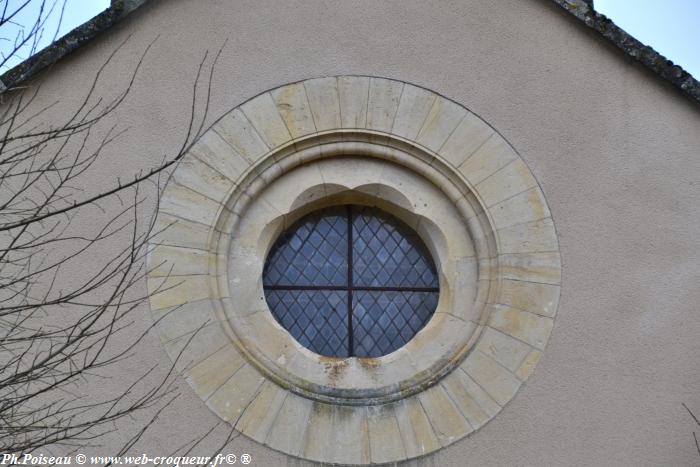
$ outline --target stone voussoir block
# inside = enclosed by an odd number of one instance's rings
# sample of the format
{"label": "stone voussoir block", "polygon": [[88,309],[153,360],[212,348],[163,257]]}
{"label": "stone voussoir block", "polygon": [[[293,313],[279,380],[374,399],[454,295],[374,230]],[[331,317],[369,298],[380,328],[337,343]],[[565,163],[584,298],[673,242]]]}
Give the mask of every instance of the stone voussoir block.
{"label": "stone voussoir block", "polygon": [[391,131],[394,134],[410,140],[415,139],[422,127],[438,95],[421,88],[405,83]]}
{"label": "stone voussoir block", "polygon": [[508,306],[539,315],[552,318],[555,316],[558,304],[560,291],[560,285],[555,285],[516,280],[506,279],[501,282],[500,286],[498,299],[499,303]]}
{"label": "stone voussoir block", "polygon": [[436,434],[438,440],[442,446],[446,446],[463,437],[470,433],[473,429],[467,420],[449,395],[441,385],[436,385],[419,394],[418,398],[426,413]]}
{"label": "stone voussoir block", "polygon": [[155,247],[159,245],[196,249],[198,250],[207,251],[209,243],[209,238],[214,228],[198,223],[175,217],[160,211],[157,217],[150,243]]}
{"label": "stone voussoir block", "polygon": [[439,154],[454,167],[459,167],[492,137],[498,137],[493,129],[472,113],[468,113],[461,121],[438,151]]}
{"label": "stone voussoir block", "polygon": [[284,122],[270,93],[266,92],[241,105],[241,110],[253,126],[258,134],[263,140],[269,149],[273,149],[286,143],[292,139],[291,135]]}
{"label": "stone voussoir block", "polygon": [[467,114],[469,112],[461,106],[453,102],[446,99],[436,99],[433,104],[426,118],[424,123],[417,136],[416,141],[434,152],[438,152],[448,138]]}
{"label": "stone voussoir block", "polygon": [[303,83],[296,83],[272,90],[271,92],[272,97],[281,116],[287,127],[289,132],[294,139],[315,133],[317,132],[314,122]]}
{"label": "stone voussoir block", "polygon": [[202,250],[176,246],[160,245],[156,245],[149,251],[148,258],[148,277],[184,276],[191,275],[203,275],[208,273],[209,263],[211,259],[212,255],[208,252]]}
{"label": "stone voussoir block", "polygon": [[202,399],[206,400],[220,387],[227,381],[244,365],[246,361],[242,354],[230,343],[224,342],[223,346],[215,352],[189,368],[185,372],[188,383],[193,387],[195,391]]}
{"label": "stone voussoir block", "polygon": [[159,211],[208,226],[212,226],[223,208],[224,207],[215,201],[189,188],[171,182],[167,186],[160,200]]}
{"label": "stone voussoir block", "polygon": [[191,154],[227,177],[231,180],[235,181],[250,168],[251,163],[242,156],[215,131],[207,131],[190,149],[189,155]]}
{"label": "stone voussoir block", "polygon": [[265,143],[252,124],[241,110],[236,109],[227,114],[213,126],[213,130],[240,155],[247,161],[252,164],[268,152],[269,148]]}
{"label": "stone voussoir block", "polygon": [[424,455],[440,448],[440,443],[423,408],[417,397],[404,399],[395,406],[395,412],[403,442],[405,452],[407,457],[411,458]]}
{"label": "stone voussoir block", "polygon": [[234,181],[208,165],[191,154],[187,154],[179,163],[181,170],[176,170],[173,174],[173,178],[177,184],[184,186],[220,204],[225,202],[230,192],[236,185]]}
{"label": "stone voussoir block", "polygon": [[247,436],[259,442],[263,443],[268,435],[283,404],[287,396],[288,392],[269,380],[265,380],[260,390],[238,421],[235,428]]}
{"label": "stone voussoir block", "polygon": [[551,217],[550,211],[546,204],[543,194],[539,187],[534,187],[496,204],[490,207],[489,211],[494,222],[497,231],[516,225],[544,219]]}
{"label": "stone voussoir block", "polygon": [[473,186],[477,185],[488,177],[518,158],[518,155],[506,141],[498,135],[494,135],[487,140],[472,154],[461,164],[458,166],[458,170]]}
{"label": "stone voussoir block", "polygon": [[317,132],[324,131],[341,127],[341,120],[339,96],[337,85],[337,80],[334,76],[333,77],[317,78],[308,80],[303,83],[306,93]]}
{"label": "stone voussoir block", "polygon": [[515,394],[520,387],[521,381],[511,372],[501,365],[495,360],[479,351],[473,351],[467,358],[460,367],[481,387],[501,406],[505,405]]}
{"label": "stone voussoir block", "polygon": [[370,78],[367,117],[367,121],[366,128],[384,132],[388,132],[391,130],[397,110],[403,86],[402,82],[380,78]]}
{"label": "stone voussoir block", "polygon": [[370,446],[369,429],[366,408],[361,406],[344,406],[315,402],[312,409],[305,439],[304,457],[313,460],[345,465],[366,464],[370,462]]}
{"label": "stone voussoir block", "polygon": [[553,327],[553,319],[503,305],[491,305],[491,311],[489,315],[489,326],[525,342],[538,349],[543,350],[546,344]]}
{"label": "stone voussoir block", "polygon": [[558,251],[559,247],[555,229],[551,218],[543,219],[516,225],[499,230],[497,233],[499,244],[499,251],[502,253],[525,253],[548,252],[554,252]]}
{"label": "stone voussoir block", "polygon": [[342,128],[365,128],[367,121],[367,103],[369,91],[369,84],[370,78],[357,76],[339,76],[337,79],[337,87],[339,95],[339,100]]}
{"label": "stone voussoir block", "polygon": [[235,426],[246,410],[257,395],[265,379],[252,365],[246,363],[238,370],[220,387],[207,399],[207,405],[213,409],[221,418]]}
{"label": "stone voussoir block", "polygon": [[537,186],[537,182],[527,166],[522,159],[517,158],[492,174],[477,184],[475,188],[481,198],[487,206],[491,206],[499,202]]}
{"label": "stone voussoir block", "polygon": [[407,458],[397,419],[395,413],[395,404],[385,404],[387,405],[372,406],[366,407],[371,462],[378,464],[389,462],[393,462]]}

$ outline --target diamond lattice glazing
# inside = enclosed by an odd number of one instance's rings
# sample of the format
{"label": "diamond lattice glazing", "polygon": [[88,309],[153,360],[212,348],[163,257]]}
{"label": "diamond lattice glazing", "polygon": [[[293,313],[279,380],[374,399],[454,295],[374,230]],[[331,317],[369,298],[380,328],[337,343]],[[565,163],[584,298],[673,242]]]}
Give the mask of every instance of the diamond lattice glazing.
{"label": "diamond lattice glazing", "polygon": [[438,279],[434,264],[421,240],[410,228],[394,217],[376,208],[357,206],[331,207],[305,216],[285,231],[272,248],[264,268],[263,281],[267,301],[274,317],[300,344],[321,355],[340,357],[378,357],[395,351],[411,339],[428,321],[434,312],[438,299]]}

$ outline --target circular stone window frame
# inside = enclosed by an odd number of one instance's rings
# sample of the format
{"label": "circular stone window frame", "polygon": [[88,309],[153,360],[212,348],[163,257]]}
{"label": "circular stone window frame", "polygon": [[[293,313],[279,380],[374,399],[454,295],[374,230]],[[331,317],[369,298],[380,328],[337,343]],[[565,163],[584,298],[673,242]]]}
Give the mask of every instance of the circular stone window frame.
{"label": "circular stone window frame", "polygon": [[[276,450],[314,461],[349,464],[394,462],[435,452],[481,427],[511,399],[539,361],[551,331],[558,302],[561,268],[557,236],[543,193],[525,163],[497,132],[462,106],[425,89],[390,79],[358,76],[341,76],[308,80],[269,90],[227,113],[195,143],[174,172],[160,200],[156,235],[149,253],[149,288],[151,308],[163,343],[178,369],[210,409],[245,435]],[[465,282],[454,267],[442,268],[438,310],[424,328],[401,349],[380,358],[332,358],[319,356],[303,348],[273,319],[262,294],[262,266],[267,250],[283,227],[310,209],[342,201],[382,204],[412,222],[440,265],[455,259],[448,247],[468,239],[473,247],[475,274]],[[328,182],[297,175],[327,161],[356,161],[360,158],[378,159],[413,181],[401,187],[376,173],[362,184]],[[411,189],[418,176],[442,194],[423,206],[413,199],[424,191]],[[457,210],[462,228],[447,228],[433,207],[441,204]],[[267,196],[284,182],[297,189],[295,196]],[[249,284],[258,279],[259,289]]]}

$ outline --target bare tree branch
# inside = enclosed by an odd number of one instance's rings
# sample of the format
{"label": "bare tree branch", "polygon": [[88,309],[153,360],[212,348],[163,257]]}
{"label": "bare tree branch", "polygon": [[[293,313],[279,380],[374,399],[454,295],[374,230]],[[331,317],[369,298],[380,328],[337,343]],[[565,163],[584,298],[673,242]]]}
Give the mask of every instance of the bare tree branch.
{"label": "bare tree branch", "polygon": [[[192,98],[183,140],[175,154],[163,156],[161,165],[144,172],[137,172],[128,181],[114,180],[112,185],[95,194],[85,191],[85,179],[106,150],[127,131],[112,122],[115,111],[126,101],[155,42],[149,43],[126,78],[123,90],[108,98],[100,79],[129,40],[128,36],[103,62],[80,102],[58,120],[49,116],[59,103],[55,101],[36,109],[39,87],[2,93],[0,105],[0,452],[23,453],[49,446],[82,447],[99,442],[100,438],[114,430],[116,422],[146,409],[152,413],[133,433],[120,452],[128,452],[176,399],[175,363],[167,369],[149,368],[114,395],[101,398],[84,389],[105,375],[105,370],[134,356],[133,349],[149,334],[151,326],[136,332],[134,311],[144,307],[150,295],[140,291],[148,272],[145,260],[156,232],[155,211],[148,210],[146,201],[156,193],[156,211],[162,186],[161,176],[177,164],[203,132],[212,94],[213,76],[222,48],[210,59],[206,52],[193,75]],[[15,48],[34,43],[49,14],[57,5],[58,0],[48,5],[41,1],[38,18],[15,43]],[[0,26],[11,23],[32,0],[27,0],[13,8],[0,2]],[[68,271],[78,271],[78,277],[68,277]]]}

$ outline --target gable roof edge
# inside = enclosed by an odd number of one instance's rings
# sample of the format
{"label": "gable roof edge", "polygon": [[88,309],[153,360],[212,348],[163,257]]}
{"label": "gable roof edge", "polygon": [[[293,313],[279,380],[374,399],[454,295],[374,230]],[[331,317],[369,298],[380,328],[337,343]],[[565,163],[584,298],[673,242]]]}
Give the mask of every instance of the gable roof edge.
{"label": "gable roof edge", "polygon": [[75,28],[43,49],[4,73],[0,77],[0,93],[14,89],[20,84],[85,44],[104,31],[110,28],[150,0],[112,0],[109,7],[91,19]]}
{"label": "gable roof edge", "polygon": [[[695,101],[700,103],[700,83],[680,66],[675,64],[649,46],[642,43],[627,33],[606,16],[595,11],[592,0],[551,0],[556,4],[588,27],[596,31],[634,60],[642,64]],[[88,21],[77,27],[48,46],[6,72],[0,75],[0,94],[15,87],[77,49],[117,23],[150,0],[112,0],[110,7]]]}
{"label": "gable roof edge", "polygon": [[680,66],[675,64],[649,46],[644,44],[627,33],[606,16],[595,11],[592,0],[551,0],[565,10],[588,27],[595,30],[621,50],[628,56],[640,63],[671,84],[700,104],[700,83],[689,73]]}

